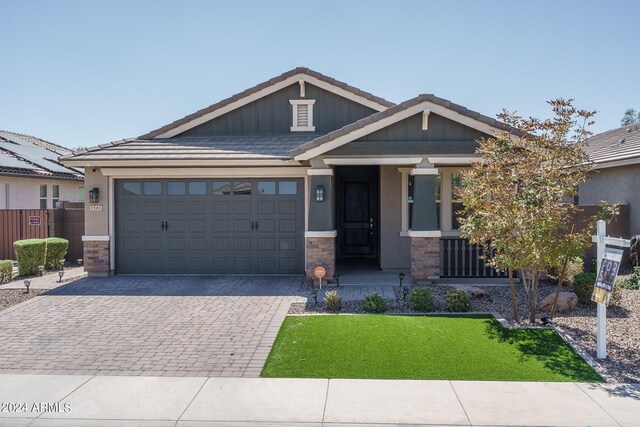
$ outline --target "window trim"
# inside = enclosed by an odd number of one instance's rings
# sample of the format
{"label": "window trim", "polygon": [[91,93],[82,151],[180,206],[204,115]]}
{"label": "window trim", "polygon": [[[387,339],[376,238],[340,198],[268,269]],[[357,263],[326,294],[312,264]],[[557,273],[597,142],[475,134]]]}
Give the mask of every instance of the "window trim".
{"label": "window trim", "polygon": [[[291,100],[289,101],[292,106],[292,112],[293,124],[291,128],[290,127],[291,132],[304,132],[315,131],[314,121],[313,120],[314,116],[313,112],[315,101],[316,100],[299,99],[295,100]],[[301,105],[306,105],[308,109],[308,126],[300,126],[298,123],[298,107]]]}

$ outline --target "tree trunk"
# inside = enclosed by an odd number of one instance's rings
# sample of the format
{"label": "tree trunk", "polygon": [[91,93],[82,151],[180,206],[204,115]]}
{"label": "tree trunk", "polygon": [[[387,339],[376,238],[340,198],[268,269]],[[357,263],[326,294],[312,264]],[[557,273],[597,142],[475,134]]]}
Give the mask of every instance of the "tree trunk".
{"label": "tree trunk", "polygon": [[565,276],[568,268],[569,256],[567,256],[564,261],[562,270],[558,282],[554,299],[550,316],[551,320],[554,318],[556,313],[559,297]]}
{"label": "tree trunk", "polygon": [[527,297],[530,297],[530,287],[526,272],[524,268],[520,270],[521,278]]}
{"label": "tree trunk", "polygon": [[530,304],[530,320],[529,318],[531,324],[535,324],[537,311],[537,294],[538,278],[539,274],[537,270],[534,270],[532,274],[531,281]]}
{"label": "tree trunk", "polygon": [[513,277],[513,270],[509,268],[508,272],[509,280],[511,295],[511,299],[514,317],[514,319],[516,323],[520,323],[518,308],[517,304],[516,299],[515,287]]}

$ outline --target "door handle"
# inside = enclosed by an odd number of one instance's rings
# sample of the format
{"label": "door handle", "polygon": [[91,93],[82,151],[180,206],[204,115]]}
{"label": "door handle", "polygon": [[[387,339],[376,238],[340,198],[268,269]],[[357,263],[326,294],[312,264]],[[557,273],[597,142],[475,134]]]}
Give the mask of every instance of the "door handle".
{"label": "door handle", "polygon": [[257,219],[255,222],[255,230],[258,231],[258,224],[259,226]]}
{"label": "door handle", "polygon": [[254,221],[251,221],[251,231],[255,230],[254,229]]}
{"label": "door handle", "polygon": [[165,230],[168,230],[168,221],[165,221]]}
{"label": "door handle", "polygon": [[161,221],[161,231],[164,231],[165,229],[165,221]]}

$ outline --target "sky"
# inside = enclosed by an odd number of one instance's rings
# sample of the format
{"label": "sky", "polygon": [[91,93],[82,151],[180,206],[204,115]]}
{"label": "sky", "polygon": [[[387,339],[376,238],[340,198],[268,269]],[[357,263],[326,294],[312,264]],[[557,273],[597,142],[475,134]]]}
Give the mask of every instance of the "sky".
{"label": "sky", "polygon": [[574,98],[577,107],[599,111],[592,129],[596,134],[618,126],[626,108],[640,109],[640,58],[638,54],[640,35],[640,1],[544,1],[486,1],[318,0],[312,1],[76,0],[0,0],[0,56],[0,128],[32,135],[69,147],[91,146],[143,134],[301,65],[394,102],[400,102],[422,93],[431,93],[492,117],[505,108],[527,116],[548,117],[548,100],[560,97]]}

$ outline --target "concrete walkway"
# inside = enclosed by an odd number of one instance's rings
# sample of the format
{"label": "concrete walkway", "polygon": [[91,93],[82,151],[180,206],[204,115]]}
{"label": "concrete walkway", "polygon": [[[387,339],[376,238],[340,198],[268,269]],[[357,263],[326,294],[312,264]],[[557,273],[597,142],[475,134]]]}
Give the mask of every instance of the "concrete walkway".
{"label": "concrete walkway", "polygon": [[[272,425],[321,425],[368,424],[438,425],[587,426],[637,426],[640,419],[640,385],[603,385],[564,383],[362,380],[171,377],[50,376],[33,375],[0,375],[0,402],[26,403],[26,412],[0,411],[0,425],[112,425],[116,424],[165,426],[206,424],[237,425],[265,424]],[[33,407],[34,402],[48,404],[44,407]]]}
{"label": "concrete walkway", "polygon": [[[87,274],[84,270],[84,267],[73,267],[71,268],[66,268],[65,273],[62,278],[62,282],[59,282],[60,278],[57,272],[48,272],[44,275],[40,277],[35,277],[31,278],[31,282],[30,289],[36,289],[47,290],[54,289],[60,286],[87,276]],[[24,279],[18,279],[0,286],[0,289],[25,289],[24,283]]]}
{"label": "concrete walkway", "polygon": [[[364,301],[365,298],[375,292],[376,292],[386,300],[395,300],[395,294],[392,286],[376,285],[363,286],[355,285],[350,285],[346,286],[324,288],[318,291],[318,301],[319,303],[323,301],[325,292],[330,291],[337,291],[343,302],[352,301]],[[310,303],[315,302],[311,296],[307,299]]]}

